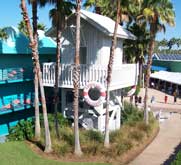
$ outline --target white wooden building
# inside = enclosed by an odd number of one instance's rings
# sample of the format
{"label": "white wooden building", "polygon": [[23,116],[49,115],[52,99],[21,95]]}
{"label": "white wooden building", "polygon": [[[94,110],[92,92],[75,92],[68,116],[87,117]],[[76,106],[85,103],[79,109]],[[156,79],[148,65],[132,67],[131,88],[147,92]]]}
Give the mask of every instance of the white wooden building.
{"label": "white wooden building", "polygon": [[[81,11],[81,35],[80,58],[80,68],[81,72],[80,79],[80,94],[83,88],[90,82],[98,82],[106,87],[107,68],[110,52],[111,42],[113,34],[115,23],[113,20],[107,17],[97,14],[82,10]],[[69,109],[72,105],[72,90],[73,86],[72,75],[72,64],[74,63],[75,47],[75,14],[73,14],[68,20],[67,28],[64,30],[62,39],[61,40],[62,45],[61,56],[61,68],[59,86],[61,89],[61,101],[62,111]],[[118,39],[113,66],[112,80],[110,88],[114,96],[118,98],[121,96],[121,89],[127,87],[133,86],[137,84],[138,70],[138,64],[123,64],[123,41],[126,39],[135,39],[135,36],[128,31],[119,26],[117,34]],[[43,80],[44,86],[49,87],[54,87],[55,81],[55,62],[49,63],[43,63]],[[54,28],[50,28],[45,34],[54,38],[56,37],[56,32]],[[80,108],[84,109],[82,112],[87,112],[85,111],[86,107],[88,110],[91,108],[82,101],[80,95],[80,104],[82,104]],[[98,119],[100,114],[105,115],[96,111],[87,114],[92,114],[92,116],[97,116],[97,123],[99,123]],[[101,130],[98,124],[94,121],[92,127]],[[116,129],[121,126],[119,122],[114,128],[110,125],[110,129]],[[114,120],[116,119],[116,115],[120,116],[120,112],[114,114],[113,119]],[[114,105],[114,98],[112,101],[112,105]],[[104,109],[103,104],[101,109]],[[112,107],[112,110],[117,108]]]}

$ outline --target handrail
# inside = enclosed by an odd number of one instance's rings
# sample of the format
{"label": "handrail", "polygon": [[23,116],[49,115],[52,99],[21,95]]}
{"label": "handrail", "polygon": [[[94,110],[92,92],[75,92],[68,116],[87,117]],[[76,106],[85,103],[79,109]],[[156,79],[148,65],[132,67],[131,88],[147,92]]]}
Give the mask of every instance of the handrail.
{"label": "handrail", "polygon": [[[112,76],[112,80],[111,85],[116,87],[117,86],[125,86],[126,84],[129,86],[136,84],[137,80],[138,72],[138,68],[137,64],[122,64],[122,65],[114,67],[113,69]],[[80,67],[80,88],[84,88],[83,87],[90,82],[98,82],[106,86],[107,68],[106,66],[95,65],[91,65],[81,64]],[[73,64],[61,64],[60,68],[59,87],[63,87],[72,88],[73,86]],[[53,87],[55,83],[55,63],[51,62],[52,63],[43,63],[43,82],[45,86],[51,86]]]}

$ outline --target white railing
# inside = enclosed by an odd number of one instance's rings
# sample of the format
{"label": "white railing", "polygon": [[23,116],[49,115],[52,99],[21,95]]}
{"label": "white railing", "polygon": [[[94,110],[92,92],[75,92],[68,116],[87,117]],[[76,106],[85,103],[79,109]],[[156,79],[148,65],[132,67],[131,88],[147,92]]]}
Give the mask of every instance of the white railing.
{"label": "white railing", "polygon": [[[137,64],[123,64],[119,67],[117,67],[113,68],[112,79],[111,85],[111,89],[117,89],[130,86],[135,85],[137,81],[138,72],[138,68]],[[104,66],[92,65],[85,65],[81,64],[80,67],[80,88],[82,88],[88,83],[93,81],[98,82],[106,86],[107,69],[108,68]],[[68,88],[73,88],[73,65],[62,64],[60,68],[60,72],[59,87]],[[55,63],[44,63],[43,66],[43,82],[44,86],[46,86],[53,87],[55,83]]]}

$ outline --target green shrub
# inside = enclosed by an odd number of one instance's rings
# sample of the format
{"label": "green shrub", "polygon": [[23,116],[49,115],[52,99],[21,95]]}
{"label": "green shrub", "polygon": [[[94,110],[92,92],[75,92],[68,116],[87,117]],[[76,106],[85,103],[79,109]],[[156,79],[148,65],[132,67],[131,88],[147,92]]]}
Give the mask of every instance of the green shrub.
{"label": "green shrub", "polygon": [[74,143],[74,134],[73,130],[69,127],[63,127],[62,129],[61,127],[60,137],[61,135],[61,140],[65,141],[68,145],[72,145],[73,147]]}
{"label": "green shrub", "polygon": [[130,140],[134,140],[140,142],[141,142],[144,137],[144,133],[142,131],[138,130],[134,129],[136,130],[134,130],[130,132],[128,137],[129,137]]}
{"label": "green shrub", "polygon": [[102,143],[104,138],[102,134],[100,133],[102,132],[91,130],[86,130],[83,135],[86,141],[93,141]]}
{"label": "green shrub", "polygon": [[137,124],[138,130],[145,132],[148,136],[152,131],[152,127],[151,124],[147,125],[143,122],[140,122]]}
{"label": "green shrub", "polygon": [[143,111],[140,111],[137,107],[130,103],[126,102],[124,102],[124,109],[123,112],[122,110],[121,121],[123,124],[129,122],[127,123],[132,122],[142,121],[143,119]]}
{"label": "green shrub", "polygon": [[[69,126],[70,124],[68,120],[69,119],[64,118],[62,114],[60,113],[58,113],[57,116],[59,126],[62,127]],[[55,129],[55,121],[54,114],[48,114],[48,118],[49,126],[50,130]],[[42,122],[44,122],[42,113],[40,116],[40,121],[42,126],[44,126],[44,123]]]}
{"label": "green shrub", "polygon": [[72,148],[71,146],[64,141],[59,142],[61,141],[57,141],[57,142],[53,144],[53,150],[57,153],[61,155],[65,155],[67,153],[71,152]]}
{"label": "green shrub", "polygon": [[181,151],[179,151],[176,156],[175,160],[170,164],[172,165],[181,165]]}
{"label": "green shrub", "polygon": [[83,153],[88,154],[95,155],[101,152],[102,148],[103,148],[103,144],[102,143],[94,142],[96,141],[90,143],[89,141],[87,144],[83,145],[82,149],[83,151]]}
{"label": "green shrub", "polygon": [[181,151],[179,151],[176,156],[176,159],[181,161]]}
{"label": "green shrub", "polygon": [[8,137],[8,141],[21,141],[27,139],[27,140],[31,140],[34,136],[34,122],[31,120],[22,120],[18,122],[17,125],[11,128],[10,129]]}
{"label": "green shrub", "polygon": [[126,139],[121,143],[117,143],[115,147],[114,148],[116,154],[119,155],[120,155],[131,149],[133,146],[133,145],[130,140],[126,140]]}
{"label": "green shrub", "polygon": [[119,130],[111,131],[110,134],[110,142],[113,143],[115,142],[117,138],[120,139],[121,139],[122,135],[123,137],[121,129]]}
{"label": "green shrub", "polygon": [[173,165],[181,165],[181,160],[175,160],[170,164]]}

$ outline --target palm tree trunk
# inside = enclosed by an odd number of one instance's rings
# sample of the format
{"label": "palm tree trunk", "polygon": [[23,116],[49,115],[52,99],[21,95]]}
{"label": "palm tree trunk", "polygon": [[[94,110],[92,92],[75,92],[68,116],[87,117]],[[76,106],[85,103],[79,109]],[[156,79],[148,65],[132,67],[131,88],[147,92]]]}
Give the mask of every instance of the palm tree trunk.
{"label": "palm tree trunk", "polygon": [[144,120],[146,124],[149,124],[149,120],[148,107],[148,90],[150,79],[151,68],[152,62],[152,56],[154,48],[155,36],[156,32],[155,34],[155,28],[154,24],[151,24],[150,27],[150,42],[149,46],[148,59],[147,66],[146,75],[145,90],[144,106]]}
{"label": "palm tree trunk", "polygon": [[47,111],[46,102],[44,89],[42,79],[42,74],[41,72],[39,63],[37,63],[38,67],[37,65],[38,73],[39,85],[40,87],[41,99],[43,114],[44,123],[45,131],[45,148],[44,152],[48,153],[52,152],[52,147],[50,133],[49,128],[49,124],[47,115]]}
{"label": "palm tree trunk", "polygon": [[[38,142],[40,140],[41,132],[40,125],[39,108],[39,98],[38,81],[38,75],[35,63],[34,64],[34,88],[35,96],[34,100],[35,108],[35,138]],[[36,44],[35,46],[37,50],[38,50],[38,42],[37,25],[37,1],[33,1],[32,3],[32,7],[33,23],[33,34],[34,40]],[[38,55],[38,51],[37,52]]]}
{"label": "palm tree trunk", "polygon": [[36,71],[34,71],[34,82],[35,96],[34,100],[35,106],[35,138],[38,142],[40,140],[41,134],[40,120],[39,111],[39,99],[38,94],[39,96],[38,92],[39,94],[38,90],[39,92],[38,85],[38,75]]}
{"label": "palm tree trunk", "polygon": [[120,20],[121,11],[120,10],[120,0],[117,0],[117,13],[115,25],[113,38],[112,39],[112,43],[110,52],[110,56],[108,65],[107,82],[107,88],[106,95],[107,93],[106,104],[106,111],[105,128],[105,134],[104,145],[107,149],[109,146],[109,104],[110,94],[109,92],[112,74],[113,61],[114,59],[115,49],[117,42],[117,31]]}
{"label": "palm tree trunk", "polygon": [[57,138],[60,139],[59,129],[58,118],[58,113],[57,115],[58,111],[59,97],[59,85],[58,87],[59,81],[60,65],[60,40],[61,34],[60,30],[58,30],[57,35],[57,56],[56,60],[55,73],[55,81],[54,96],[54,106],[55,122],[55,127]]}
{"label": "palm tree trunk", "polygon": [[[58,18],[57,27],[57,42],[56,57],[55,75],[55,80],[54,95],[54,111],[55,127],[57,138],[60,139],[59,129],[58,118],[57,112],[58,112],[59,96],[59,81],[60,65],[60,55],[61,43],[60,41],[61,37],[60,22],[60,18]],[[57,11],[58,9],[58,5],[59,5],[57,1]]]}
{"label": "palm tree trunk", "polygon": [[75,138],[74,140],[75,146],[74,151],[75,155],[80,156],[82,155],[82,153],[80,145],[79,132],[78,119],[79,97],[79,90],[80,72],[80,63],[79,59],[80,49],[80,16],[81,0],[76,0],[77,5],[76,14],[76,44],[75,57],[74,62],[75,60],[75,65],[73,75],[74,95],[73,110],[74,108],[74,134]]}
{"label": "palm tree trunk", "polygon": [[51,141],[49,129],[48,119],[47,114],[46,103],[44,89],[42,81],[42,73],[41,73],[39,60],[37,52],[38,52],[36,45],[36,41],[34,40],[33,35],[27,10],[25,0],[21,0],[21,6],[23,18],[26,24],[27,29],[29,36],[30,42],[30,46],[32,50],[32,55],[33,63],[35,63],[37,73],[39,82],[41,96],[42,106],[44,120],[45,134],[45,152],[51,152],[52,150],[51,145]]}
{"label": "palm tree trunk", "polygon": [[142,59],[140,59],[139,62],[139,86],[142,87],[143,81],[142,83],[143,79],[142,81],[143,75],[142,77],[143,73],[143,66]]}

